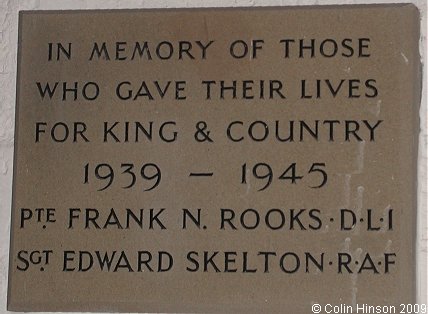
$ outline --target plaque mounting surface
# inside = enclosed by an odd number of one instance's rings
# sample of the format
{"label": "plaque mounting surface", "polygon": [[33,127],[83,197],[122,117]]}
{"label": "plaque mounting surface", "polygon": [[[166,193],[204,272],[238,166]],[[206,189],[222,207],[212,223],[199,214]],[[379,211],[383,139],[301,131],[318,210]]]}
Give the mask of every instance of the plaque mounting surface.
{"label": "plaque mounting surface", "polygon": [[20,13],[17,102],[8,309],[18,311],[223,312],[276,312],[309,313],[313,303],[356,306],[360,304],[396,305],[415,302],[416,173],[419,99],[419,13],[413,5],[354,6],[229,9],[76,11],[32,11]]}

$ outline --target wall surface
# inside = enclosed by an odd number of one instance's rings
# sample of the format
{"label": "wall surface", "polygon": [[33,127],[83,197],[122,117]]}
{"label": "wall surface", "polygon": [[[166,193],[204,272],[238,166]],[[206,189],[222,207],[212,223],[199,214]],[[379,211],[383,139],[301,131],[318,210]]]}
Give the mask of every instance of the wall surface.
{"label": "wall surface", "polygon": [[[340,1],[328,0],[307,0],[301,1],[293,0],[185,0],[31,0],[0,0],[0,313],[6,313],[7,283],[9,252],[10,216],[12,189],[13,155],[14,129],[17,39],[18,29],[18,11],[23,10],[54,10],[77,9],[109,9],[132,8],[164,8],[187,7],[221,7],[256,6],[317,5],[371,3],[391,3],[399,1],[389,0],[379,1],[349,0]],[[418,235],[417,239],[418,269],[418,303],[427,303],[427,245],[428,241],[427,214],[427,120],[426,67],[426,0],[416,0],[412,1],[400,1],[414,3],[421,10],[421,29],[420,52],[424,68],[422,102],[420,114],[421,120],[421,128],[419,150],[418,175]]]}

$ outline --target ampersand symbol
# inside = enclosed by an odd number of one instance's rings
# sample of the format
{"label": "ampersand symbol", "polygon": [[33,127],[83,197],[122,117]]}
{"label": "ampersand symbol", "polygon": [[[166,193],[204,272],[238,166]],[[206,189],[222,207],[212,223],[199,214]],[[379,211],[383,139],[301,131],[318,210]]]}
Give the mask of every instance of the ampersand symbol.
{"label": "ampersand symbol", "polygon": [[207,124],[205,121],[201,121],[196,124],[196,126],[197,130],[194,136],[196,141],[201,142],[210,141],[208,142],[213,142],[209,135],[210,135],[210,131],[207,130]]}

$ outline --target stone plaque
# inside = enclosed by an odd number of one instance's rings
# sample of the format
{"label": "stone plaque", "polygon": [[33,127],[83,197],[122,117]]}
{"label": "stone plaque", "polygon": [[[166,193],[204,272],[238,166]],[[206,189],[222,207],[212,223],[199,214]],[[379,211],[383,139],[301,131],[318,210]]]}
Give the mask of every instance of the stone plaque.
{"label": "stone plaque", "polygon": [[14,174],[8,309],[15,311],[56,311],[310,313],[326,312],[334,306],[356,310],[365,306],[396,306],[397,314],[401,303],[415,303],[416,168],[420,94],[419,13],[413,4],[290,8],[20,12]]}

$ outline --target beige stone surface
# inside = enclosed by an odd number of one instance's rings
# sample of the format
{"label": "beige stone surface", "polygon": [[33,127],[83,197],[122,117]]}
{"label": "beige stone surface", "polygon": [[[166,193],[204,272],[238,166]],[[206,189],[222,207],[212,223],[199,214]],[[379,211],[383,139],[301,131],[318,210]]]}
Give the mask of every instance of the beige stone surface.
{"label": "beige stone surface", "polygon": [[[1,203],[0,208],[0,221],[2,228],[0,228],[0,236],[2,240],[0,244],[0,300],[1,310],[5,311],[7,285],[8,251],[9,236],[10,230],[9,223],[10,219],[12,167],[15,96],[17,22],[17,12],[22,9],[78,9],[101,8],[128,8],[163,7],[228,6],[280,5],[294,5],[297,1],[224,1],[220,2],[176,1],[155,1],[151,2],[141,1],[28,1],[17,2],[10,1],[1,2],[0,17],[2,28],[0,35],[0,84],[4,92],[0,95],[0,173],[1,177],[0,188]],[[419,154],[418,220],[417,252],[418,256],[418,302],[426,301],[426,223],[426,135],[426,90],[424,90],[422,99],[421,112],[421,128]],[[416,2],[421,11],[423,21],[426,21],[426,8],[423,1]],[[425,46],[426,30],[422,27],[421,47]],[[315,4],[311,1],[299,2],[299,4]],[[421,48],[421,55],[426,59],[426,52]],[[318,2],[330,5],[333,1]],[[346,3],[361,3],[356,1],[349,1]]]}

